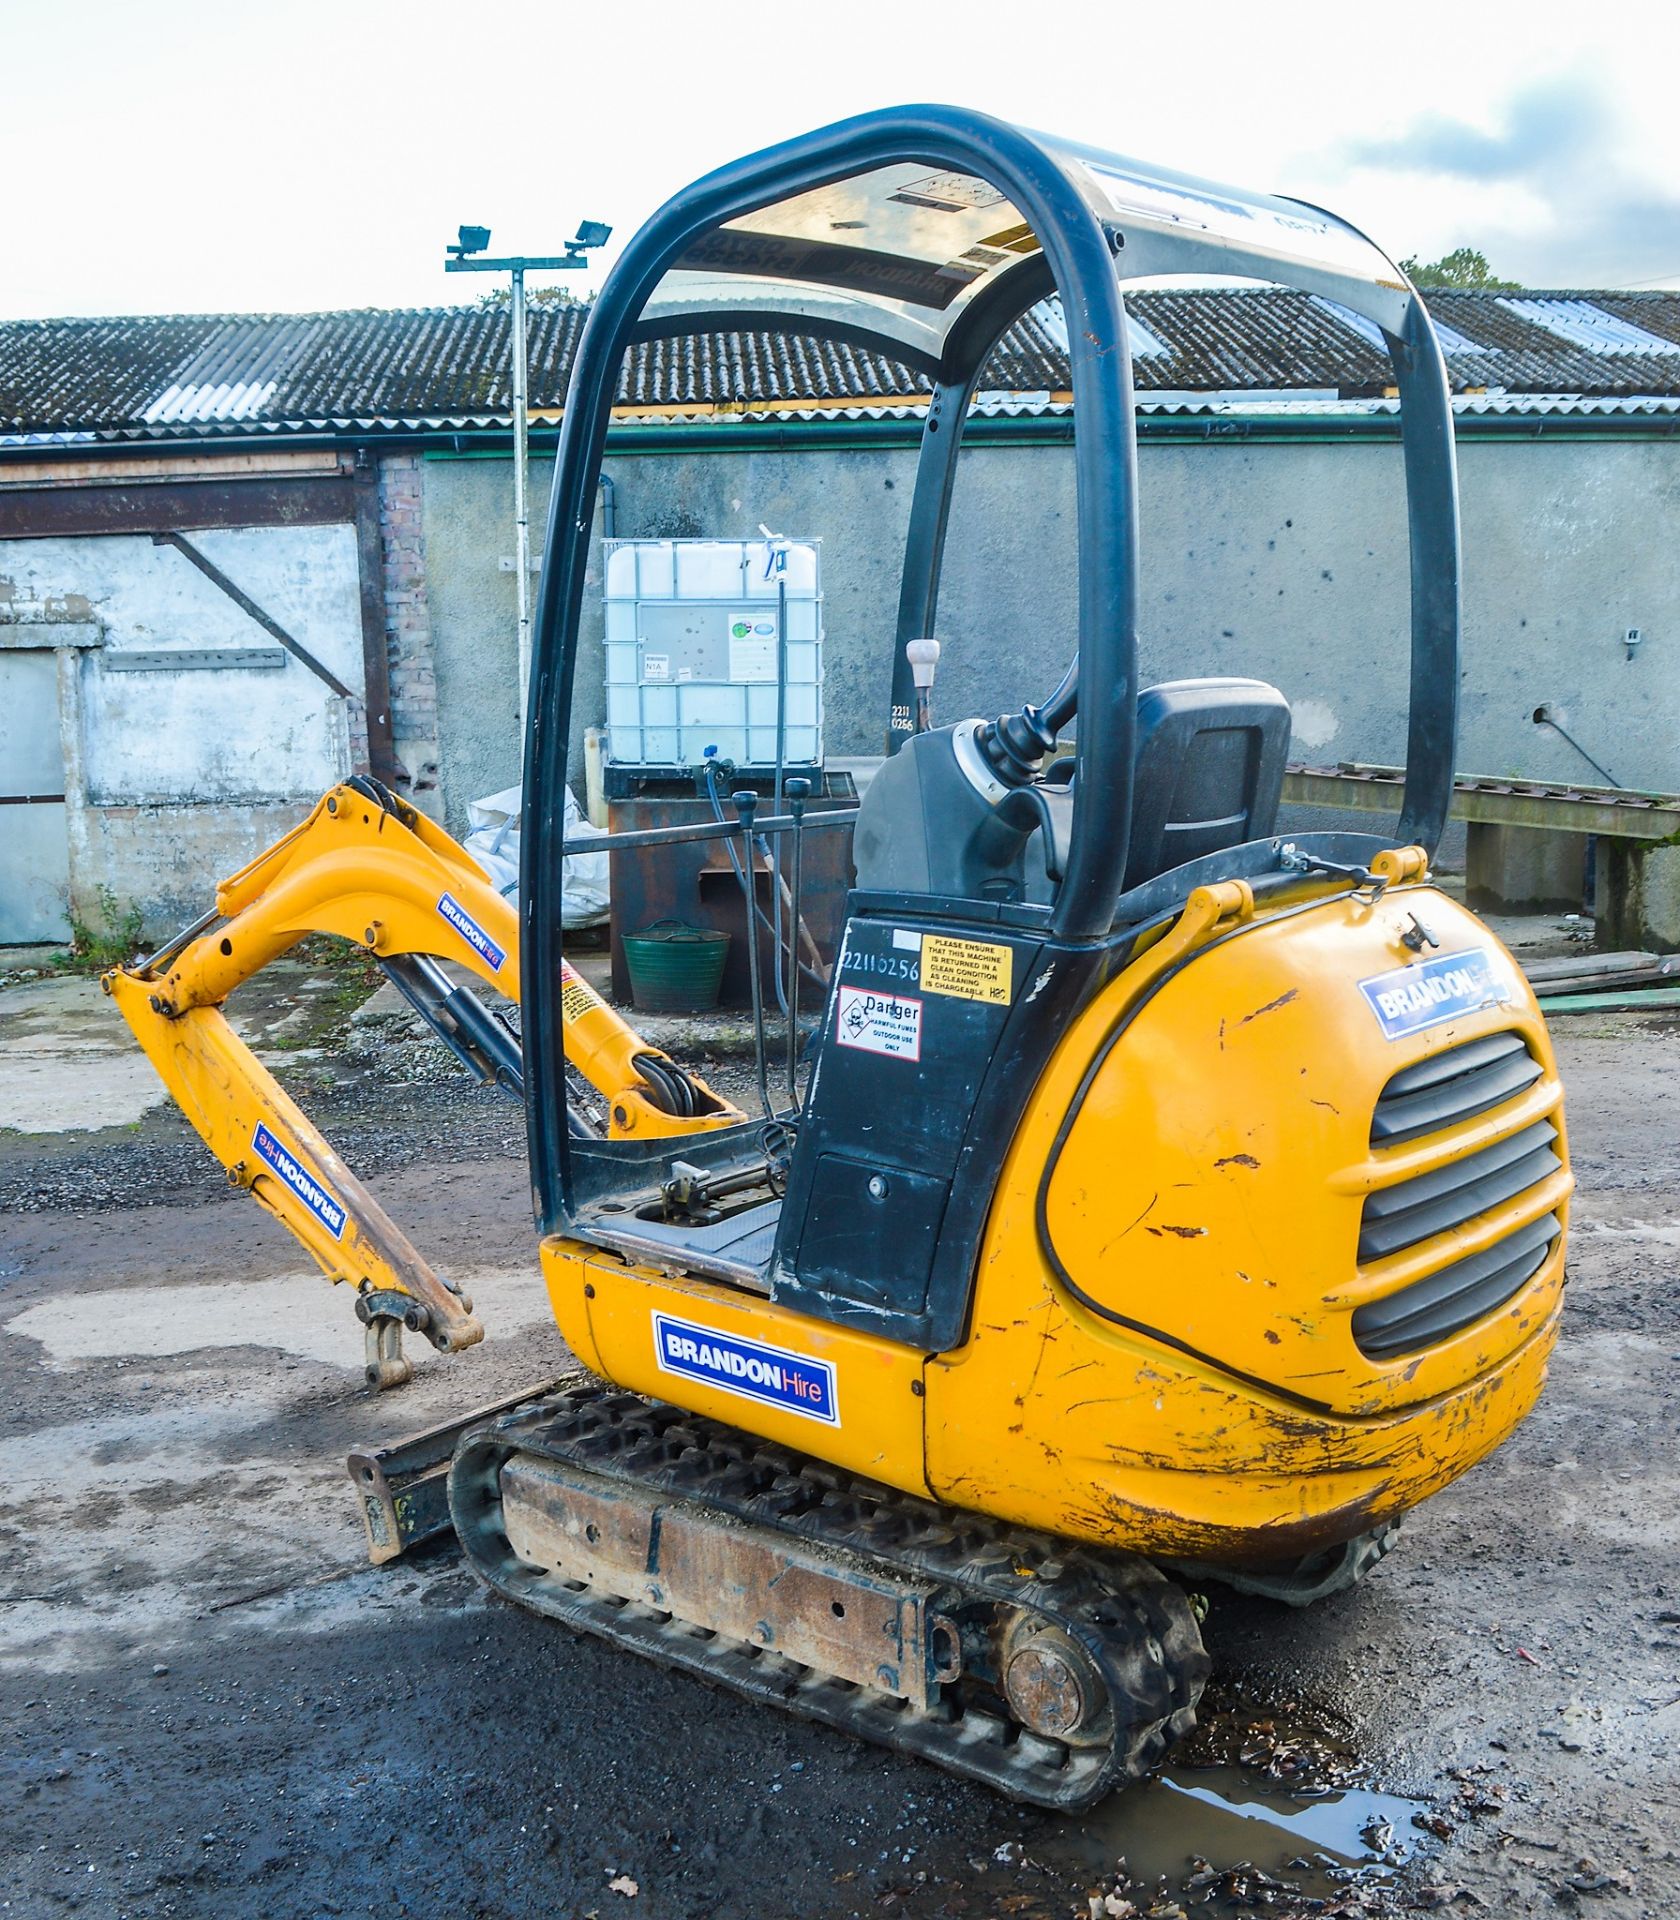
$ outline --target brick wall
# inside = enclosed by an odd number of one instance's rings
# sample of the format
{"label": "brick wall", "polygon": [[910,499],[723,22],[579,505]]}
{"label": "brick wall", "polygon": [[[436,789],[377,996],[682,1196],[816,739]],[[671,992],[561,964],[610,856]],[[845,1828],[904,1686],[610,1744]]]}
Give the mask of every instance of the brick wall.
{"label": "brick wall", "polygon": [[438,711],[432,635],[427,599],[422,515],[423,463],[417,454],[383,456],[379,463],[379,493],[385,588],[384,592],[393,738],[396,757],[411,773],[408,797],[425,812],[442,817],[438,783]]}

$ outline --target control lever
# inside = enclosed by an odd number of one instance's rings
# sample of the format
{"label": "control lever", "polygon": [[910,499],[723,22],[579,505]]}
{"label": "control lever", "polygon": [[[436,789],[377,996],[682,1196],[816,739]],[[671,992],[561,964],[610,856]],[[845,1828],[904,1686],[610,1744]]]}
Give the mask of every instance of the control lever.
{"label": "control lever", "polygon": [[799,946],[801,925],[803,818],[813,783],[801,776],[787,779],[785,788],[786,800],[793,822],[793,835],[789,949],[788,953],[786,1067],[790,1112],[797,1113],[800,1105],[797,1087],[798,1019],[800,973]]}
{"label": "control lever", "polygon": [[941,649],[938,640],[929,636],[908,641],[905,651],[911,667],[916,699],[914,731],[919,734],[931,730],[931,693]]}
{"label": "control lever", "polygon": [[775,1118],[769,1095],[756,892],[756,852],[753,834],[753,824],[759,802],[759,796],[752,789],[740,789],[732,793],[731,800],[736,809],[744,841],[744,858],[742,870],[750,988],[753,1017],[756,1071],[762,1110],[766,1118]]}
{"label": "control lever", "polygon": [[680,1158],[670,1162],[666,1179],[661,1183],[661,1201],[666,1217],[695,1225],[711,1225],[719,1216],[719,1202],[740,1193],[775,1186],[776,1171],[768,1157],[740,1162],[713,1169]]}

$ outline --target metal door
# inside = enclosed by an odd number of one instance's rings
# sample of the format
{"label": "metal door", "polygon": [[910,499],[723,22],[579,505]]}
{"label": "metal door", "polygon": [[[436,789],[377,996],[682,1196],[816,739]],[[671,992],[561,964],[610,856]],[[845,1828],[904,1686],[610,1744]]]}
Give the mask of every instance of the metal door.
{"label": "metal door", "polygon": [[68,904],[69,863],[65,797],[65,768],[60,722],[57,655],[49,650],[0,648],[0,945],[64,940],[69,937]]}

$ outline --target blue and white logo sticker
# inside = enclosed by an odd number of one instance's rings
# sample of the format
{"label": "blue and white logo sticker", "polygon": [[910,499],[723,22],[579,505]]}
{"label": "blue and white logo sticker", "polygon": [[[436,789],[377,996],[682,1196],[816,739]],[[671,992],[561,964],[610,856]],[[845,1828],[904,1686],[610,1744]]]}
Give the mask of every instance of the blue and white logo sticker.
{"label": "blue and white logo sticker", "polygon": [[264,1124],[258,1122],[251,1139],[254,1151],[329,1230],[335,1238],[342,1238],[347,1215],[345,1207],[331,1195]]}
{"label": "blue and white logo sticker", "polygon": [[657,1361],[663,1371],[698,1381],[829,1424],[839,1426],[835,1368],[828,1362],[655,1313],[652,1317]]}
{"label": "blue and white logo sticker", "polygon": [[1504,961],[1486,949],[1441,955],[1361,981],[1359,987],[1389,1041],[1405,1038],[1449,1020],[1494,1005],[1509,1003],[1515,996],[1515,983]]}
{"label": "blue and white logo sticker", "polygon": [[499,971],[506,957],[505,953],[447,891],[438,902],[438,912],[461,936],[474,951],[489,964],[493,971]]}

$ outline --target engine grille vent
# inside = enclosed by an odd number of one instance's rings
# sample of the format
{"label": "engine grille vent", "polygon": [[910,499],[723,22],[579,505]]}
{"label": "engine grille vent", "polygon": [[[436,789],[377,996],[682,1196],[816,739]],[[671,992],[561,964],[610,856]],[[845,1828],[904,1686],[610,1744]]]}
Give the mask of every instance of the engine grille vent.
{"label": "engine grille vent", "polygon": [[[1361,1264],[1382,1260],[1513,1203],[1563,1168],[1557,1125],[1543,1118],[1488,1146],[1366,1197],[1357,1252]],[[1484,1251],[1463,1258],[1355,1311],[1351,1324],[1357,1344],[1368,1357],[1389,1359],[1433,1345],[1492,1312],[1517,1293],[1541,1266],[1560,1227],[1554,1215],[1518,1227]],[[1394,1074],[1378,1100],[1371,1128],[1372,1145],[1393,1146],[1461,1123],[1525,1092],[1544,1072],[1519,1033],[1507,1032],[1480,1037]]]}
{"label": "engine grille vent", "polygon": [[1362,1305],[1352,1316],[1354,1336],[1362,1351],[1372,1358],[1395,1358],[1435,1344],[1503,1305],[1537,1272],[1560,1228],[1556,1216],[1548,1215],[1484,1251],[1442,1269],[1385,1298]]}
{"label": "engine grille vent", "polygon": [[1564,1162],[1554,1148],[1558,1129],[1548,1120],[1539,1120],[1516,1134],[1433,1171],[1369,1195],[1365,1203],[1358,1251],[1361,1264],[1381,1259],[1459,1225],[1523,1193],[1559,1170]]}
{"label": "engine grille vent", "polygon": [[1395,1145],[1463,1121],[1521,1093],[1540,1078],[1543,1070],[1518,1032],[1490,1034],[1414,1064],[1394,1075],[1379,1098],[1372,1120],[1372,1145]]}

